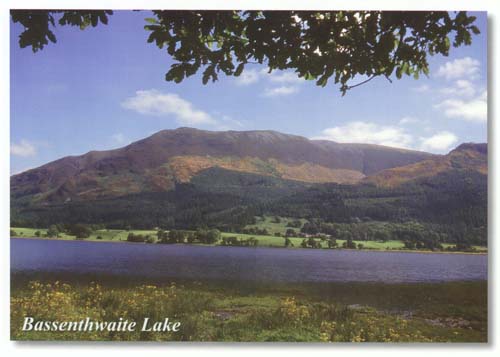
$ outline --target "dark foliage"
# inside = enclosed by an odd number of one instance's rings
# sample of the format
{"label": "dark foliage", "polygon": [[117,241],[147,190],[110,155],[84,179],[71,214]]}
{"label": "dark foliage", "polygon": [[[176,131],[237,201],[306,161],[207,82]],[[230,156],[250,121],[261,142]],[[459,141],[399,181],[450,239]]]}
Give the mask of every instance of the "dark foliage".
{"label": "dark foliage", "polygon": [[[244,228],[254,222],[257,215],[304,218],[309,219],[300,230],[302,234],[314,235],[321,234],[341,239],[385,241],[389,239],[398,239],[430,249],[437,248],[441,242],[451,242],[460,245],[487,244],[487,177],[475,171],[453,170],[393,188],[382,188],[371,185],[355,185],[319,184],[303,186],[299,189],[296,183],[291,183],[290,196],[283,195],[289,181],[273,179],[280,184],[268,186],[264,177],[261,188],[253,176],[238,175],[240,190],[236,190],[236,184],[228,185],[228,192],[224,192],[224,176],[219,176],[220,182],[211,188],[199,179],[192,184],[180,184],[172,191],[160,193],[145,193],[88,202],[77,202],[48,206],[33,206],[14,201],[12,212],[12,225],[46,226],[63,222],[86,232],[78,235],[85,236],[89,232],[76,223],[97,224],[111,228],[121,228],[150,229],[156,227],[173,230],[195,230],[206,226],[205,232],[216,229],[228,232],[241,232],[250,234],[267,235],[267,231],[260,228]],[[360,223],[372,221],[401,223],[410,222],[421,222],[420,228],[410,225],[407,231],[387,230],[369,231]],[[168,242],[193,240],[206,241],[201,231],[191,238],[184,233],[170,237]],[[253,186],[251,198],[246,191],[248,181]],[[288,236],[298,236],[293,228],[289,228]],[[349,230],[339,229],[339,224],[349,225]],[[279,193],[273,193],[274,186]],[[438,235],[431,236],[432,231]]]}
{"label": "dark foliage", "polygon": [[[452,13],[444,11],[251,11],[165,11],[155,10],[152,18],[147,19],[145,29],[150,32],[147,41],[165,49],[174,61],[165,77],[167,81],[179,83],[198,72],[202,72],[202,82],[216,81],[220,73],[230,76],[239,76],[249,64],[255,63],[267,65],[269,71],[290,69],[295,71],[300,78],[315,80],[317,85],[325,86],[329,80],[339,85],[342,93],[364,82],[350,86],[350,81],[358,75],[366,75],[370,79],[380,76],[400,78],[405,75],[417,77],[429,72],[428,55],[441,54],[447,56],[451,46],[471,45],[472,34],[478,34],[480,30],[473,24],[476,18],[463,11]],[[56,36],[52,30],[58,25],[78,26],[82,29],[107,23],[112,11],[104,10],[11,10],[12,22],[21,24],[24,29],[19,38],[19,46],[30,47],[36,52],[51,42],[56,43]]]}

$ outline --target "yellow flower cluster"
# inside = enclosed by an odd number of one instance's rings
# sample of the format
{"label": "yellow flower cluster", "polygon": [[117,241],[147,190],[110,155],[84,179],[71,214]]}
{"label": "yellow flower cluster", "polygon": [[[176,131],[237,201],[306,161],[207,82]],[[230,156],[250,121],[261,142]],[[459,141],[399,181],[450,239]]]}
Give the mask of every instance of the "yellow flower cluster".
{"label": "yellow flower cluster", "polygon": [[307,306],[298,304],[294,297],[287,297],[281,301],[279,310],[282,316],[286,319],[296,324],[300,323],[311,316]]}
{"label": "yellow flower cluster", "polygon": [[28,294],[18,297],[13,297],[11,300],[12,311],[25,316],[36,316],[40,318],[49,318],[53,316],[55,312],[65,312],[62,317],[72,317],[72,314],[67,313],[76,301],[77,297],[76,293],[72,291],[70,286],[66,284],[62,284],[57,281],[52,284],[43,284],[37,281],[28,283]]}
{"label": "yellow flower cluster", "polygon": [[[175,285],[160,288],[153,285],[143,285],[129,289],[111,288],[104,289],[101,285],[93,282],[83,286],[71,286],[57,281],[53,283],[43,283],[36,281],[31,281],[21,293],[13,293],[11,300],[11,325],[13,337],[22,337],[20,327],[26,316],[32,317],[36,320],[51,321],[76,321],[87,318],[100,321],[112,321],[121,318],[140,321],[145,317],[153,317],[163,318],[171,315],[172,311],[171,307],[172,301],[177,298],[177,289]],[[107,339],[111,337],[101,333],[97,335],[88,334],[82,337],[92,339]],[[74,335],[60,335],[53,332],[52,338],[74,338]],[[113,339],[129,338],[131,336],[117,335]]]}
{"label": "yellow flower cluster", "polygon": [[340,323],[329,321],[322,321],[320,328],[320,339],[325,342],[431,342],[433,341],[422,335],[420,331],[411,331],[408,326],[408,321],[404,319],[389,320],[386,316],[376,316],[364,316],[365,314],[361,313],[355,315],[353,320]]}

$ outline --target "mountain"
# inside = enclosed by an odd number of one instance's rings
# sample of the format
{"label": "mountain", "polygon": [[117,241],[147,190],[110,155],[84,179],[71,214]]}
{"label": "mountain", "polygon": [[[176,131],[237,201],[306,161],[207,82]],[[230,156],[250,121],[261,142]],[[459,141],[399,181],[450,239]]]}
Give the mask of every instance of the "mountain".
{"label": "mountain", "polygon": [[113,228],[133,227],[137,228],[194,229],[211,226],[226,231],[240,231],[254,222],[256,216],[270,216],[304,218],[311,222],[347,223],[372,222],[419,222],[449,241],[465,240],[483,244],[487,238],[487,144],[465,143],[444,156],[367,144],[341,144],[328,141],[318,141],[271,131],[214,132],[185,128],[165,130],[121,148],[107,151],[93,151],[81,156],[66,157],[11,177],[11,221],[13,226],[47,227],[51,224],[91,223]]}
{"label": "mountain", "polygon": [[431,157],[413,164],[387,169],[374,174],[363,179],[363,182],[370,183],[383,187],[395,187],[411,181],[420,180],[425,180],[435,176],[453,171],[473,171],[487,176],[488,168],[488,159],[487,144],[464,143],[448,153],[447,155]]}
{"label": "mountain", "polygon": [[180,128],[175,130],[164,130],[119,149],[103,151],[92,151],[80,156],[68,156],[11,177],[11,197],[14,202],[26,202],[43,205],[117,197],[148,192],[167,192],[173,190],[178,184],[191,182],[194,177],[211,168],[221,168],[226,170],[306,183],[338,183],[355,184],[367,176],[376,174],[384,170],[440,158],[429,153],[364,144],[344,144],[321,140],[312,140],[299,136],[285,134],[274,131],[207,131],[188,128]]}

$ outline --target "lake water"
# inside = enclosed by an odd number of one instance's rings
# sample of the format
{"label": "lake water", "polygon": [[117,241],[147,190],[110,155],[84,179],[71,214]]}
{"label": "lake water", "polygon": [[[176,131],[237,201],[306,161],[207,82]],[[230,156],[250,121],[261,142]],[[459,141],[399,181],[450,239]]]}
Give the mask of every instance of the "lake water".
{"label": "lake water", "polygon": [[433,282],[487,279],[487,255],[451,254],[431,254],[396,252],[357,251],[353,250],[285,249],[180,245],[173,245],[72,241],[57,241],[34,239],[19,239],[11,238],[11,272],[18,272],[96,274],[117,275],[123,277],[136,277],[208,280],[206,279],[271,282],[381,282],[390,283],[413,282]]}

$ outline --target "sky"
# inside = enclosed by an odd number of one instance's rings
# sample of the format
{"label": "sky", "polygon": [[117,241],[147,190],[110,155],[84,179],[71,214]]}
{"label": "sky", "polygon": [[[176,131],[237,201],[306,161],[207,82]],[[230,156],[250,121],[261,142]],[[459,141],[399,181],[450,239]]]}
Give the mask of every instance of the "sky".
{"label": "sky", "polygon": [[92,150],[106,150],[121,147],[161,130],[186,126],[209,130],[273,130],[314,139],[325,139],[340,142],[371,143],[438,153],[446,153],[463,142],[487,142],[487,26],[485,13],[474,13],[481,34],[473,37],[473,45],[450,49],[449,57],[437,56],[429,57],[430,77],[421,76],[419,80],[408,77],[390,82],[384,78],[377,78],[342,95],[333,83],[323,88],[297,77],[292,71],[267,73],[264,66],[250,65],[239,78],[220,76],[218,82],[203,85],[198,74],[178,84],[164,81],[164,76],[173,62],[165,50],[147,43],[148,32],[143,28],[149,12],[116,11],[109,19],[109,25],[83,30],[70,27],[57,27],[54,31],[58,41],[35,53],[29,48],[19,49],[18,37],[22,30],[20,24],[11,24],[10,42],[11,134],[11,175],[69,155],[80,155]]}

